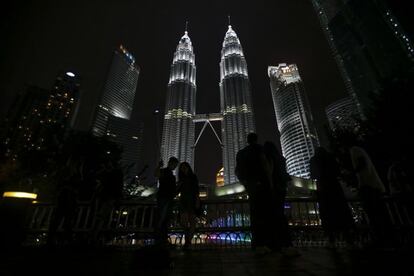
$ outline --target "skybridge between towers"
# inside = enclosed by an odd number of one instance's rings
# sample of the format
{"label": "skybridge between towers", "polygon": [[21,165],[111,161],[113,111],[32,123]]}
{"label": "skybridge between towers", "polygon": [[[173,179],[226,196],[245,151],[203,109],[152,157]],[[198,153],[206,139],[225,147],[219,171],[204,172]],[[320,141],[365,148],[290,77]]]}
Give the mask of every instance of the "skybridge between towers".
{"label": "skybridge between towers", "polygon": [[210,126],[216,138],[220,144],[220,145],[223,149],[223,144],[221,140],[216,131],[212,125],[211,122],[219,121],[223,121],[223,115],[220,113],[212,113],[208,114],[196,114],[193,118],[193,122],[196,123],[204,123],[204,124],[192,148],[195,149],[196,145],[197,145],[199,140],[204,132],[207,126]]}

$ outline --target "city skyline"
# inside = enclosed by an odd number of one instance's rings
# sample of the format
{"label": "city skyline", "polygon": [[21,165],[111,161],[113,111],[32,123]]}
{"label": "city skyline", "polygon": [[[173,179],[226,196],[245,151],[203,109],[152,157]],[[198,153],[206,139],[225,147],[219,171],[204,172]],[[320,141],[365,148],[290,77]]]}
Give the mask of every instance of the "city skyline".
{"label": "city skyline", "polygon": [[[232,24],[236,26],[238,35],[242,41],[249,69],[255,111],[258,118],[256,125],[260,140],[278,141],[277,132],[267,126],[274,123],[270,93],[266,71],[268,65],[281,62],[296,63],[301,69],[301,74],[307,88],[319,130],[326,121],[324,109],[328,104],[347,95],[314,10],[310,1],[287,3],[276,1],[266,5],[261,2],[250,8],[242,7],[236,3],[215,3],[194,7],[185,3],[164,5],[159,10],[157,3],[146,3],[139,5],[131,1],[121,5],[102,4],[97,8],[93,4],[74,1],[69,4],[43,3],[34,8],[32,3],[24,7],[14,3],[9,10],[15,15],[3,18],[8,22],[3,24],[5,33],[4,53],[17,52],[12,62],[8,55],[1,59],[2,110],[3,114],[14,93],[22,89],[20,84],[31,83],[43,87],[49,87],[56,71],[68,69],[83,76],[82,103],[79,119],[76,123],[78,129],[86,130],[94,117],[88,108],[98,102],[98,96],[102,89],[112,49],[121,43],[134,53],[142,72],[138,85],[143,97],[135,101],[135,111],[131,120],[143,119],[146,127],[146,162],[153,166],[157,157],[151,155],[157,146],[148,139],[156,134],[153,110],[163,108],[171,60],[177,37],[181,35],[185,21],[189,20],[189,28],[197,53],[198,72],[197,76],[198,88],[197,110],[201,113],[218,112],[219,96],[218,86],[219,78],[218,65],[223,35],[227,28],[227,15],[232,14]],[[199,169],[198,173],[202,181],[214,183],[215,174],[221,167],[221,149],[212,133],[200,139],[196,155],[204,157],[195,160],[195,168],[202,168],[209,163],[210,169]],[[28,40],[38,41],[27,49]],[[297,20],[290,20],[288,14],[294,15]],[[75,12],[78,20],[70,20]],[[64,35],[58,31],[64,29]],[[201,126],[196,126],[197,133]]]}

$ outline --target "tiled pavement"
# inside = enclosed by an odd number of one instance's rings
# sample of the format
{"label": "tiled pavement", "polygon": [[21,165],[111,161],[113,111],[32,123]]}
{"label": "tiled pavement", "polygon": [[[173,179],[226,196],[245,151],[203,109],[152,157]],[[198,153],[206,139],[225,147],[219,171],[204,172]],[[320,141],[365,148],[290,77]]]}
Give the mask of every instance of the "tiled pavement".
{"label": "tiled pavement", "polygon": [[310,248],[298,249],[302,256],[296,257],[288,257],[274,253],[263,256],[257,256],[249,249],[201,249],[185,251],[178,249],[170,249],[171,264],[167,265],[167,252],[149,248],[145,249],[106,248],[98,250],[81,248],[65,249],[27,248],[18,252],[4,254],[0,261],[0,275],[4,276],[13,275],[110,275],[208,275],[233,275],[237,276],[252,275],[281,275],[285,276],[294,275],[315,275],[319,276],[334,275],[414,275],[414,258],[410,250],[388,251],[381,250],[371,251],[318,248]]}

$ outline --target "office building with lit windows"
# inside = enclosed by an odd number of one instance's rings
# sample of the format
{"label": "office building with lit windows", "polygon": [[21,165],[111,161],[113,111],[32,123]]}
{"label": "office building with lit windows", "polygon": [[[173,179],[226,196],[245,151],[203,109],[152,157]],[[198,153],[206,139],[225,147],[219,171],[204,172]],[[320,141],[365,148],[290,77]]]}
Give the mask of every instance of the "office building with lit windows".
{"label": "office building with lit windows", "polygon": [[356,106],[361,118],[365,119],[372,104],[372,96],[381,92],[383,80],[388,80],[398,78],[414,68],[414,45],[406,32],[383,0],[368,1],[354,0],[311,0],[343,79],[350,98]]}
{"label": "office building with lit windows", "polygon": [[73,128],[77,117],[77,113],[79,106],[79,93],[80,81],[78,76],[71,72],[65,72],[58,75],[51,90],[44,89],[33,86],[28,86],[23,93],[19,94],[12,105],[5,119],[7,127],[7,131],[3,138],[6,151],[6,156],[15,159],[25,152],[34,150],[37,151],[45,151],[51,154],[58,151],[62,145],[68,131]]}
{"label": "office building with lit windows", "polygon": [[132,112],[139,74],[139,69],[135,63],[135,58],[121,45],[114,52],[111,65],[109,71],[102,96],[95,115],[95,119],[92,128],[92,133],[96,136],[101,136],[108,135],[108,124],[111,116],[128,120],[129,120]]}
{"label": "office building with lit windows", "polygon": [[240,41],[235,31],[233,30],[231,25],[229,25],[222,44],[220,67],[220,91],[221,113],[223,117],[222,124],[223,160],[224,174],[224,181],[225,185],[233,184],[238,182],[237,178],[235,174],[236,158],[236,153],[247,145],[247,135],[252,132],[255,132],[255,126],[251,90],[246,61]]}
{"label": "office building with lit windows", "polygon": [[193,167],[194,149],[194,138],[195,126],[193,120],[196,110],[196,74],[195,55],[193,51],[193,46],[187,31],[186,31],[179,41],[174,54],[170,72],[170,76],[168,84],[162,134],[161,150],[160,151],[161,159],[166,163],[170,157],[174,156],[181,162],[187,162]]}
{"label": "office building with lit windows", "polygon": [[136,92],[139,73],[139,68],[136,64],[133,56],[124,46],[120,45],[114,52],[101,100],[97,108],[94,122],[92,128],[92,134],[99,137],[106,136],[110,140],[118,144],[122,150],[121,163],[124,169],[124,181],[128,181],[135,176],[138,170],[138,163],[140,162],[142,145],[142,138],[143,132],[142,125],[131,120],[131,116]]}
{"label": "office building with lit windows", "polygon": [[276,66],[268,66],[268,75],[270,79],[271,90],[276,117],[278,129],[280,133],[280,138],[283,156],[286,158],[287,172],[291,175],[302,178],[310,179],[310,171],[309,164],[310,158],[314,155],[315,149],[319,144],[312,116],[303,84],[297,66],[293,64],[288,65],[283,63]]}
{"label": "office building with lit windows", "polygon": [[325,109],[330,129],[334,131],[341,129],[352,130],[356,128],[359,124],[358,120],[360,119],[358,111],[354,103],[351,98],[347,97],[336,101],[331,104]]}

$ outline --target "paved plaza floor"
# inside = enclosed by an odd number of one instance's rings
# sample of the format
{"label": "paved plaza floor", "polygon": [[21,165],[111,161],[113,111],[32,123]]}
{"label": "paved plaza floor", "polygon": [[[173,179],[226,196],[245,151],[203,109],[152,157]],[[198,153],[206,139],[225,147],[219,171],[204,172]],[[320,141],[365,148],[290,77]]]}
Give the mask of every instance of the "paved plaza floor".
{"label": "paved plaza floor", "polygon": [[237,276],[252,275],[281,275],[285,276],[294,275],[315,275],[319,276],[330,275],[414,275],[414,258],[410,250],[360,250],[317,248],[306,248],[298,249],[301,255],[296,257],[288,257],[275,252],[260,257],[251,250],[246,248],[242,249],[231,248],[227,249],[200,249],[184,251],[179,248],[166,251],[150,248],[139,249],[129,248],[104,248],[100,249],[82,248],[62,248],[58,249],[36,248],[26,248],[16,252],[4,252],[0,262],[0,275],[4,276],[13,275],[97,275],[189,275],[233,275]]}

